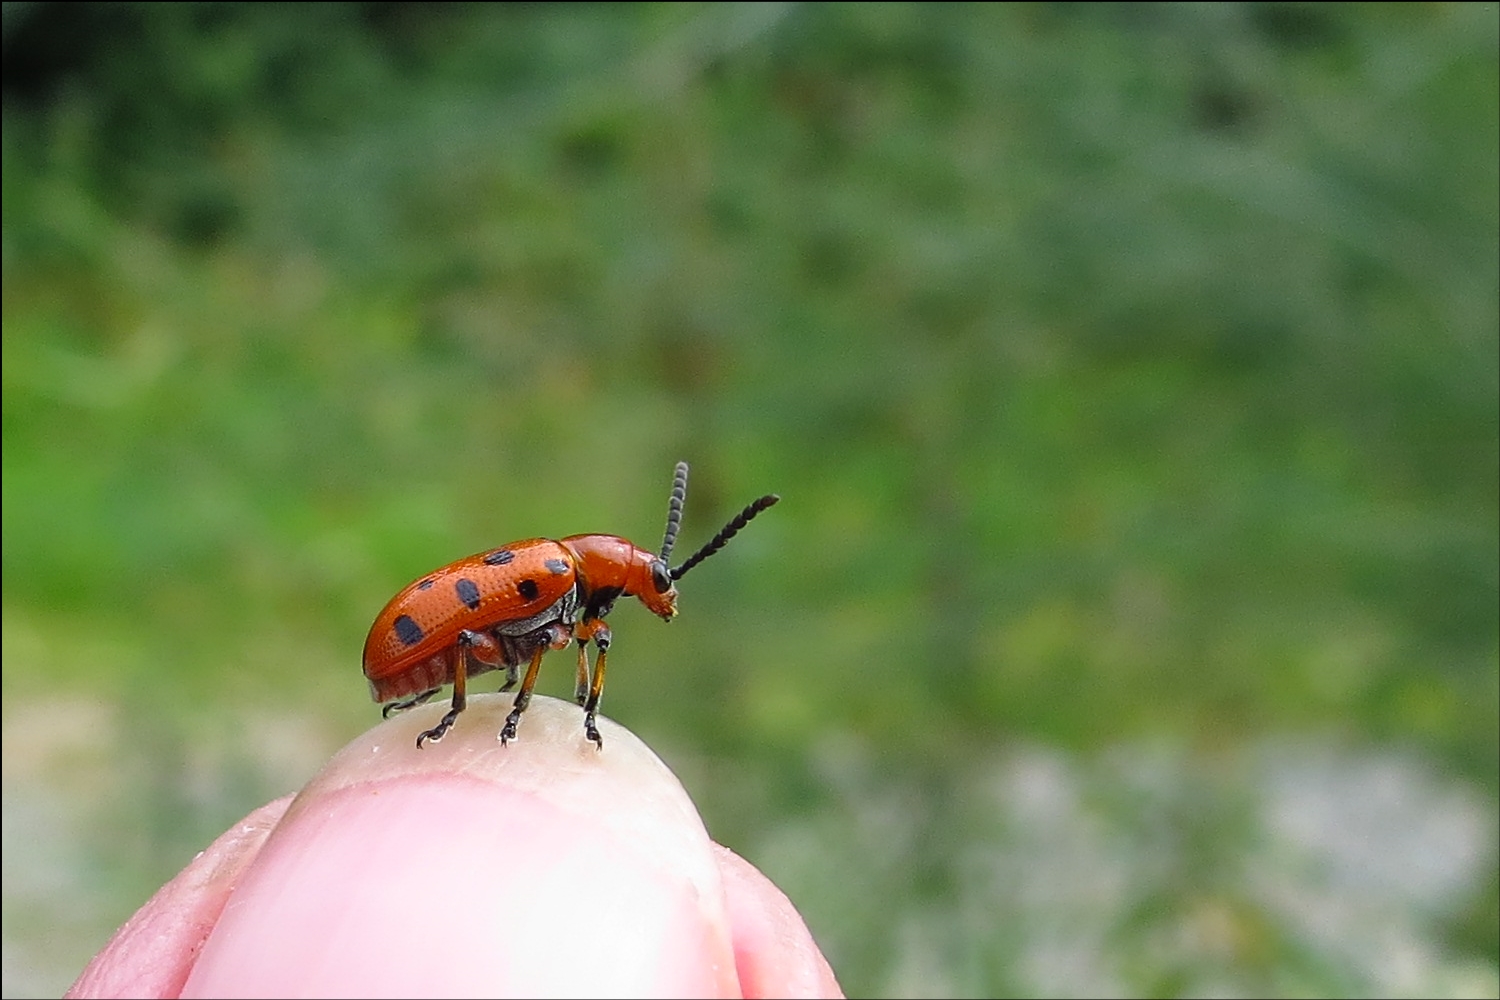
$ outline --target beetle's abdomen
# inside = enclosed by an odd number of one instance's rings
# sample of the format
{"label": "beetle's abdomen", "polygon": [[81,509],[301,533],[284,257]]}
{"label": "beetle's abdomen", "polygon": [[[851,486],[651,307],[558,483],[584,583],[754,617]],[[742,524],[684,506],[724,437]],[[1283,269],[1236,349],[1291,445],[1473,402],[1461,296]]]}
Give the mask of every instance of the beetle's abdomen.
{"label": "beetle's abdomen", "polygon": [[367,664],[366,673],[372,698],[376,702],[381,704],[411,697],[443,686],[454,681],[454,660],[457,650],[456,646],[409,666],[400,672],[389,676],[371,676]]}

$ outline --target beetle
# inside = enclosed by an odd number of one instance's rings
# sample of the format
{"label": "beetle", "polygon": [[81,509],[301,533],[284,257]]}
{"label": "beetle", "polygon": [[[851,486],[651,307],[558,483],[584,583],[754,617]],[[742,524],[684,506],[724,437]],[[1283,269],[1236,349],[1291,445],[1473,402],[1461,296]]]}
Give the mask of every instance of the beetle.
{"label": "beetle", "polygon": [[[664,539],[659,553],[653,553],[615,535],[581,534],[558,539],[530,538],[468,556],[424,575],[400,591],[376,617],[364,646],[363,667],[374,701],[383,704],[383,716],[425,703],[447,684],[453,684],[451,707],[436,726],[417,735],[417,746],[442,740],[465,707],[468,677],[504,667],[508,674],[502,693],[516,687],[519,664],[529,664],[499,737],[503,746],[516,737],[518,723],[530,700],[544,652],[578,643],[575,701],[584,708],[584,736],[602,750],[596,719],[612,635],[605,621],[619,596],[635,597],[654,614],[668,621],[677,614],[675,582],[705,559],[717,552],[755,517],[781,499],[770,493],[750,503],[692,557],[673,569],[667,563],[679,532],[688,479],[688,464],[680,461],[675,467]],[[590,641],[598,650],[591,672],[586,648]]]}

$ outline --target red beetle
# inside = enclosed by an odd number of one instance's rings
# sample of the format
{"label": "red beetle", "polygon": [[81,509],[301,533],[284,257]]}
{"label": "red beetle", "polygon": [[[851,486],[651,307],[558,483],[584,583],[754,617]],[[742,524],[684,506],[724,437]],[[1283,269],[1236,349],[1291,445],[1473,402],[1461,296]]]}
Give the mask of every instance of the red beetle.
{"label": "red beetle", "polygon": [[[436,726],[417,736],[417,746],[442,739],[464,708],[467,677],[503,667],[509,674],[501,692],[515,687],[519,663],[530,663],[499,737],[503,745],[516,737],[517,725],[530,699],[544,651],[564,648],[571,639],[579,644],[575,698],[585,711],[584,735],[602,749],[595,718],[605,678],[606,655],[613,637],[604,620],[620,595],[636,597],[653,613],[668,621],[677,613],[675,581],[726,544],[753,518],[780,499],[768,494],[751,503],[690,559],[670,570],[667,562],[678,534],[687,485],[688,465],[676,464],[664,541],[658,556],[616,535],[578,534],[558,540],[530,538],[461,559],[421,577],[398,593],[377,616],[364,646],[363,665],[375,702],[384,703],[384,715],[424,703],[448,683],[454,684],[451,708]],[[592,640],[599,651],[591,675],[585,646]]]}

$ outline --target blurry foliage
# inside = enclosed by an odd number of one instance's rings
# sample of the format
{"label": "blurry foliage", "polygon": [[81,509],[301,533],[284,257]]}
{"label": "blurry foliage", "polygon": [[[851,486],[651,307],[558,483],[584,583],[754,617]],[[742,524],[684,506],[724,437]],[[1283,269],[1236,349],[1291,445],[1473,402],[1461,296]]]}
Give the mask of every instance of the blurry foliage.
{"label": "blurry foliage", "polygon": [[[163,746],[214,732],[228,707],[310,703],[349,732],[374,718],[356,664],[369,619],[399,585],[432,566],[510,538],[603,529],[652,543],[675,458],[695,465],[683,545],[696,544],[751,496],[774,488],[786,499],[689,587],[670,631],[623,606],[607,708],[681,767],[720,840],[751,843],[828,805],[827,778],[806,763],[828,739],[862,739],[893,786],[929,787],[933,800],[898,894],[945,899],[964,871],[948,838],[978,751],[1031,742],[1089,753],[1132,739],[1169,739],[1214,756],[1278,732],[1411,747],[1493,796],[1500,790],[1497,385],[1497,27],[1493,5],[1147,4],[6,4],[4,16],[3,550],[7,703],[52,689],[102,692]],[[850,991],[887,989],[877,929],[831,929]],[[1457,946],[1500,960],[1493,880],[1449,933]],[[1283,981],[1270,973],[1250,986],[1357,991],[1337,976]],[[1166,995],[1196,983],[1155,969],[1125,980]],[[979,972],[973,989],[1027,990],[1018,972]],[[181,834],[190,849],[224,819],[216,813]],[[569,672],[553,669],[543,688],[564,694]]]}

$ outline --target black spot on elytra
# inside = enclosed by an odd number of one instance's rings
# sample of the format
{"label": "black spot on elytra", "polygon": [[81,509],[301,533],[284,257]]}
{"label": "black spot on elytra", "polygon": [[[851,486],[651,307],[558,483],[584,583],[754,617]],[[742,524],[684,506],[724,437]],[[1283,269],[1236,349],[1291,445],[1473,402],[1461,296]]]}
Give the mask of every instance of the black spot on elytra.
{"label": "black spot on elytra", "polygon": [[435,581],[431,578],[427,578],[418,583],[418,589],[424,591],[429,589],[434,585]]}
{"label": "black spot on elytra", "polygon": [[504,565],[510,563],[514,558],[514,553],[506,549],[500,549],[487,553],[481,560],[488,565]]}
{"label": "black spot on elytra", "polygon": [[471,611],[480,608],[480,593],[478,587],[473,581],[466,578],[460,578],[453,586],[458,597]]}
{"label": "black spot on elytra", "polygon": [[424,633],[421,627],[410,617],[404,614],[397,617],[394,623],[394,629],[399,639],[407,646],[414,646],[423,640]]}
{"label": "black spot on elytra", "polygon": [[544,566],[554,575],[561,575],[567,572],[569,568],[568,563],[561,559],[556,558],[546,559]]}
{"label": "black spot on elytra", "polygon": [[523,579],[517,584],[517,588],[520,594],[528,601],[534,600],[538,597],[539,591],[538,585],[535,580],[527,579]]}

